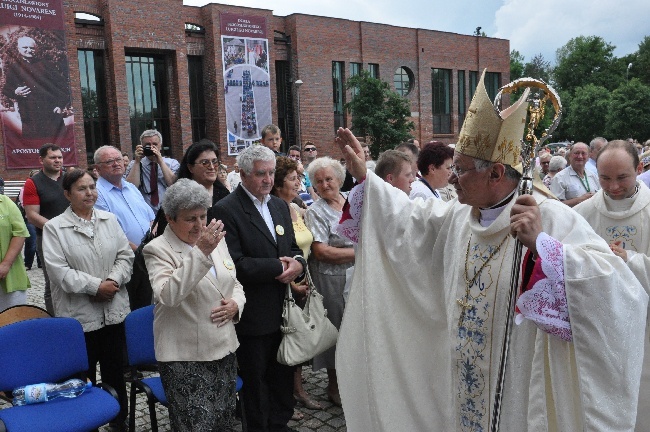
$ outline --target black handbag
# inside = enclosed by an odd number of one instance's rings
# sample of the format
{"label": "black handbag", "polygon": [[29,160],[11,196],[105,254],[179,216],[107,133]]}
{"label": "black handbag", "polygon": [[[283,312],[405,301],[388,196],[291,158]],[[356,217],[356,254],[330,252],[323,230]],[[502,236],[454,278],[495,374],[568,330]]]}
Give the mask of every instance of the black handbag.
{"label": "black handbag", "polygon": [[152,240],[162,234],[157,232],[157,228],[161,219],[164,217],[164,213],[161,208],[157,213],[155,218],[152,224],[147,232],[142,239],[138,247],[135,252],[134,265],[134,274],[136,269],[143,272],[147,273],[146,265],[144,260],[143,251],[144,247]]}
{"label": "black handbag", "polygon": [[157,232],[158,225],[164,216],[164,212],[160,209],[150,228],[142,239],[140,244],[134,254],[135,254],[131,278],[126,287],[129,294],[130,306],[132,310],[147,306],[152,303],[153,292],[143,253],[144,247],[152,240],[161,234]]}

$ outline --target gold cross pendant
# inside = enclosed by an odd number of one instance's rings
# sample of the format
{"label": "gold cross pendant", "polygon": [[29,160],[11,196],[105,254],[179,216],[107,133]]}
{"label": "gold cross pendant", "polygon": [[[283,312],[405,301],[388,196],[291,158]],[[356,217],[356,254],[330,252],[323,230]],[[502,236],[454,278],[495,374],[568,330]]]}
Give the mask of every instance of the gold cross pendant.
{"label": "gold cross pendant", "polygon": [[455,300],[457,301],[458,305],[462,308],[458,324],[459,328],[461,326],[464,320],[466,310],[472,307],[472,306],[468,301],[464,301],[460,299]]}

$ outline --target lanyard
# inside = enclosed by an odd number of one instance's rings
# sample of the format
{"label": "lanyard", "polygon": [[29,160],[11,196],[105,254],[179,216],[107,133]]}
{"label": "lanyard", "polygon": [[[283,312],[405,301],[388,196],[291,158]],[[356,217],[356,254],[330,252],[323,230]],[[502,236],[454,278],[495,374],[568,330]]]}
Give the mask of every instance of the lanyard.
{"label": "lanyard", "polygon": [[588,193],[590,192],[590,187],[586,170],[585,169],[584,176],[584,183],[582,179],[579,174],[578,177]]}

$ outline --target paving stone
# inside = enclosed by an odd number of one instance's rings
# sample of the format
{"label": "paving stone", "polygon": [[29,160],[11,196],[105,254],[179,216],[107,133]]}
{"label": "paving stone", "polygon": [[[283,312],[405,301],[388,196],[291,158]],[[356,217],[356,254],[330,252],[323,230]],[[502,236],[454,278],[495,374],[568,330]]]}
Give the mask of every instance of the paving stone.
{"label": "paving stone", "polygon": [[[346,432],[345,420],[342,409],[332,404],[327,398],[326,392],[327,382],[327,375],[325,370],[315,372],[309,367],[303,367],[302,373],[305,380],[303,387],[309,394],[323,406],[324,410],[313,410],[307,409],[298,404],[296,408],[306,416],[300,421],[290,421],[289,426],[301,432]],[[43,291],[44,282],[42,270],[35,267],[27,273],[33,286],[27,292],[28,303],[39,306],[44,308]],[[136,432],[151,432],[151,427],[148,407],[145,394],[138,394],[136,401]],[[167,408],[157,403],[156,408],[157,421],[160,432],[170,431],[168,412]],[[0,401],[0,409],[10,406],[7,402]],[[241,432],[241,425],[237,424],[235,428],[235,432]],[[157,375],[150,372],[144,372],[145,377]],[[109,429],[103,426],[100,431],[105,432]],[[130,392],[130,384],[127,382],[127,392]]]}

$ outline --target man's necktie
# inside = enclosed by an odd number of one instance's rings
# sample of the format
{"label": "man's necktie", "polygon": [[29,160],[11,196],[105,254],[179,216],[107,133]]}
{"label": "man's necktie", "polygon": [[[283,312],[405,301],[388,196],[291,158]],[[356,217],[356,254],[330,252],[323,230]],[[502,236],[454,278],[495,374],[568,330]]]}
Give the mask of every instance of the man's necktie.
{"label": "man's necktie", "polygon": [[152,206],[157,206],[159,203],[158,184],[157,163],[153,162],[150,175],[150,201]]}

